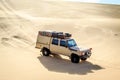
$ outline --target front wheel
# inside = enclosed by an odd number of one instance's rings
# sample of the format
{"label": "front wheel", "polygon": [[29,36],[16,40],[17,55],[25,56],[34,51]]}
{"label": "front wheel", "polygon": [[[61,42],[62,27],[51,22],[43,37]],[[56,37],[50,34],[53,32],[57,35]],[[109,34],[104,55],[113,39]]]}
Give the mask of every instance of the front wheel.
{"label": "front wheel", "polygon": [[44,48],[42,51],[42,54],[45,56],[49,56],[50,52],[48,49]]}
{"label": "front wheel", "polygon": [[80,58],[79,57],[79,56],[75,54],[71,54],[71,62],[74,63],[79,63]]}

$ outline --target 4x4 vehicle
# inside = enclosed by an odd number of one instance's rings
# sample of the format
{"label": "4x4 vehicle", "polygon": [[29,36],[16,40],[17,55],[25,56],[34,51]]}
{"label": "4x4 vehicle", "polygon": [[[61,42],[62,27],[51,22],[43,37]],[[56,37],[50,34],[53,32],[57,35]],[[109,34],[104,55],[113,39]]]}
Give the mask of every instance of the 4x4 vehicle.
{"label": "4x4 vehicle", "polygon": [[80,59],[83,61],[84,61],[91,56],[92,53],[91,52],[92,48],[82,48],[78,46],[77,45],[74,39],[71,38],[71,34],[67,33],[60,32],[50,31],[39,31],[38,33],[36,45],[36,48],[41,49],[42,53],[44,56],[48,56],[53,53],[56,54],[61,54],[67,56],[69,56],[71,60],[71,62],[75,63],[79,63]]}

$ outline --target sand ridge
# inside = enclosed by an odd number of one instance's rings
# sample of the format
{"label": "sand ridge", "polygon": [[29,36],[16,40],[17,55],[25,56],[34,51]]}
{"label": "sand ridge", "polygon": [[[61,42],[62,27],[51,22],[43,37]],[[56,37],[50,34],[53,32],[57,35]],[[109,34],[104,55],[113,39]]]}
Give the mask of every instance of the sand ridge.
{"label": "sand ridge", "polygon": [[[54,80],[52,79],[59,80],[66,80],[71,79],[78,80],[82,79],[83,80],[98,80],[105,79],[114,80],[112,79],[119,80],[120,78],[120,61],[119,57],[120,37],[120,6],[118,5],[108,5],[88,3],[63,2],[54,1],[34,0],[19,0],[21,1],[13,0],[1,0],[0,3],[0,33],[1,31],[0,38],[0,80],[27,80],[25,79],[34,80],[49,80],[47,79]],[[80,62],[79,64],[75,64],[71,63],[68,57],[62,56],[54,56],[46,57],[42,56],[40,51],[39,49],[35,49],[35,44],[38,30],[47,30],[53,30],[60,31],[69,32],[73,34],[73,37],[80,46],[87,47],[92,47],[93,49],[93,53],[90,59],[89,59],[85,62]]]}

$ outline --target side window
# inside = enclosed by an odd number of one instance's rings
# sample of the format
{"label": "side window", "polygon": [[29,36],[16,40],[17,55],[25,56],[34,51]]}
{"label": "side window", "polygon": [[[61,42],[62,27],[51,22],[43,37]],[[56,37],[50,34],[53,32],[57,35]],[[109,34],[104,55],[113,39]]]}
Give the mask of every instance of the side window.
{"label": "side window", "polygon": [[60,40],[60,46],[66,47],[66,41],[62,40]]}
{"label": "side window", "polygon": [[53,39],[52,42],[52,44],[57,45],[58,45],[58,39]]}

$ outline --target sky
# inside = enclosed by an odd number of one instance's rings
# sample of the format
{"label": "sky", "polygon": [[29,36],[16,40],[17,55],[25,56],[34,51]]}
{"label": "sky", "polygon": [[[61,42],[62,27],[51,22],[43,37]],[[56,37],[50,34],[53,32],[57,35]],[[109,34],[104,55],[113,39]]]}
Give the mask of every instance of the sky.
{"label": "sky", "polygon": [[120,0],[64,0],[67,1],[74,1],[83,2],[87,2],[98,3],[111,4],[119,4],[120,6]]}

